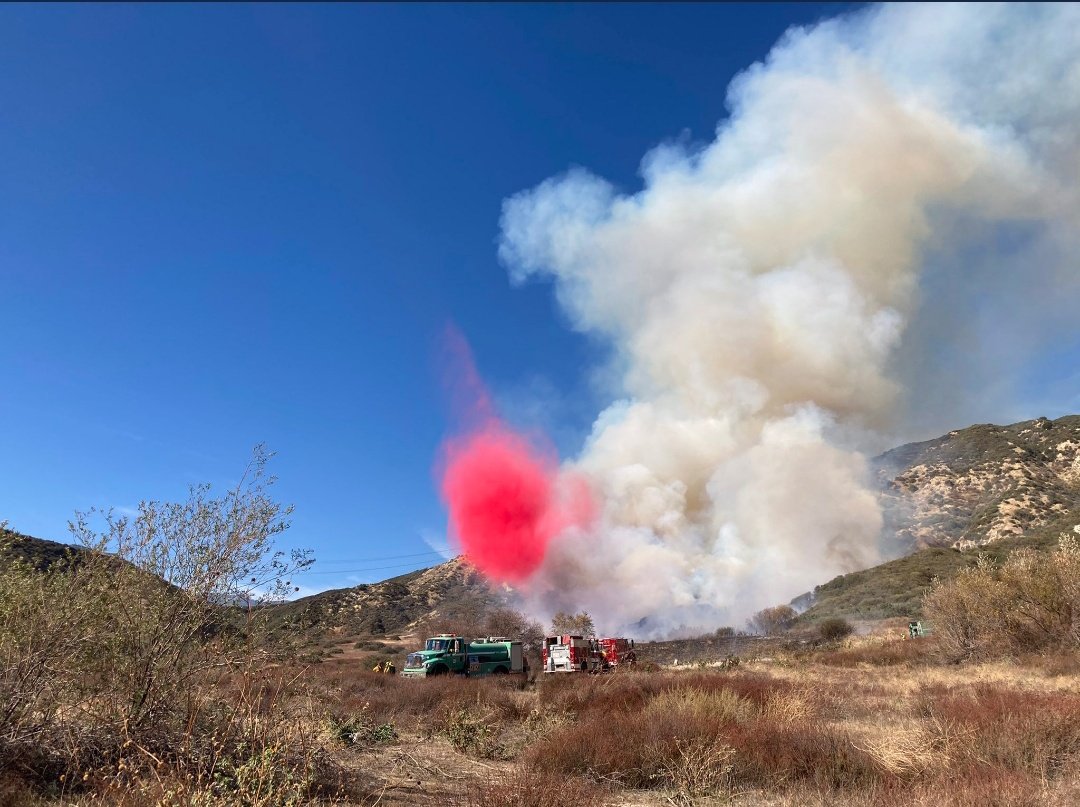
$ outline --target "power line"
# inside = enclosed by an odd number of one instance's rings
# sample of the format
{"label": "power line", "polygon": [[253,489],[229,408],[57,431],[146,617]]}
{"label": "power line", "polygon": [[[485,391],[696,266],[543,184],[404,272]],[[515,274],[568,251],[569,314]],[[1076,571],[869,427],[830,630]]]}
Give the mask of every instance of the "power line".
{"label": "power line", "polygon": [[434,550],[425,552],[399,555],[361,558],[351,558],[327,560],[321,560],[317,558],[316,562],[320,564],[345,563],[351,563],[355,564],[360,563],[379,562],[387,560],[393,560],[418,557],[431,556],[444,556],[444,553]]}
{"label": "power line", "polygon": [[403,568],[415,568],[417,563],[422,563],[425,561],[417,561],[416,563],[406,564],[400,564],[387,566],[321,571],[307,571],[295,573],[293,577],[300,577],[310,575],[342,575]]}

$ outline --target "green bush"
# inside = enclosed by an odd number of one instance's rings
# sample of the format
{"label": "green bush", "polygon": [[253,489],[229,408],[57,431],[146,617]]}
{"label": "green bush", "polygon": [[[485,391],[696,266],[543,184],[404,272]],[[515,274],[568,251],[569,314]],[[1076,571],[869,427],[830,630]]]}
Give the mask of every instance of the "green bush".
{"label": "green bush", "polygon": [[455,749],[463,753],[483,758],[494,758],[500,755],[502,750],[497,737],[497,728],[493,723],[491,714],[483,714],[468,708],[462,708],[450,711],[443,722],[442,731]]}
{"label": "green bush", "polygon": [[371,746],[386,745],[396,743],[398,739],[398,733],[392,721],[379,723],[370,718],[366,704],[357,714],[345,719],[331,718],[329,727],[331,736],[340,743],[346,745]]}

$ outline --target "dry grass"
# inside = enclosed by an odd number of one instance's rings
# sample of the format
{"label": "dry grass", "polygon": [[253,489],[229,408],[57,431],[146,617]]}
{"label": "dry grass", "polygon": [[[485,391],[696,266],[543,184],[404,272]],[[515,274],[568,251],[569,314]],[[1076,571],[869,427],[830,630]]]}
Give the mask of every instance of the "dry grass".
{"label": "dry grass", "polygon": [[597,807],[610,803],[608,792],[603,788],[580,777],[563,777],[546,774],[526,768],[519,768],[507,776],[474,784],[470,789],[468,797],[460,803],[472,807],[565,807],[569,805],[589,805]]}
{"label": "dry grass", "polygon": [[15,774],[0,782],[0,804],[86,803],[103,805],[198,804],[300,805],[340,801],[371,806],[441,804],[475,807],[577,803],[785,805],[844,804],[883,807],[1064,804],[1080,803],[1080,678],[1072,661],[1061,656],[977,665],[943,665],[935,660],[930,643],[858,640],[844,648],[747,664],[735,671],[698,670],[542,677],[534,686],[517,679],[458,679],[408,680],[327,664],[285,669],[259,681],[231,678],[219,696],[233,707],[225,724],[208,719],[186,744],[163,734],[158,745],[112,749],[88,765],[90,745],[70,760],[43,760],[35,779]]}

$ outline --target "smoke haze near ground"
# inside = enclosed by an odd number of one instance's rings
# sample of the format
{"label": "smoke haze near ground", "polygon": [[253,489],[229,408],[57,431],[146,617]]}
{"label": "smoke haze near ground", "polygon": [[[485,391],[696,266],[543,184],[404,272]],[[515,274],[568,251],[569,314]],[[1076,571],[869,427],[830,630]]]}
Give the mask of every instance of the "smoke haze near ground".
{"label": "smoke haze near ground", "polygon": [[620,381],[613,404],[600,414],[579,457],[564,468],[587,478],[601,505],[593,528],[565,530],[553,540],[539,573],[520,590],[535,613],[588,608],[602,630],[659,636],[742,623],[748,615],[892,553],[865,457],[903,438],[966,424],[965,415],[1016,402],[1007,369],[1067,330],[1076,301],[1080,91],[1080,6],[882,6],[787,33],[764,62],[749,68],[728,87],[729,115],[706,146],[660,145],[642,159],[643,189],[630,194],[579,168],[506,200],[499,253],[516,281],[548,277],[575,327],[610,341]]}

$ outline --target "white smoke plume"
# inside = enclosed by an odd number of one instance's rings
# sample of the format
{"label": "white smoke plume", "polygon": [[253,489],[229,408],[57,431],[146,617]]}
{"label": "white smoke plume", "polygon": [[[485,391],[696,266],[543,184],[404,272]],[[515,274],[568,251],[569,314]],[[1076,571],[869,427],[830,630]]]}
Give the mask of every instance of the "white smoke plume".
{"label": "white smoke plume", "polygon": [[[878,562],[883,517],[865,460],[912,424],[934,425],[963,407],[917,418],[918,397],[955,373],[968,393],[991,387],[978,354],[1015,350],[1062,326],[1065,300],[1075,305],[1080,166],[1080,6],[882,6],[786,33],[766,59],[735,78],[728,90],[729,115],[706,146],[662,145],[644,156],[642,190],[628,194],[578,168],[505,202],[500,253],[515,280],[549,276],[575,327],[610,340],[620,381],[618,400],[599,416],[582,454],[569,465],[592,481],[603,507],[594,531],[562,535],[526,596],[537,610],[588,608],[601,628],[658,636],[741,623],[754,610],[788,600],[835,575]],[[939,404],[964,397],[953,392],[932,397]],[[949,351],[967,339],[972,350]]]}

